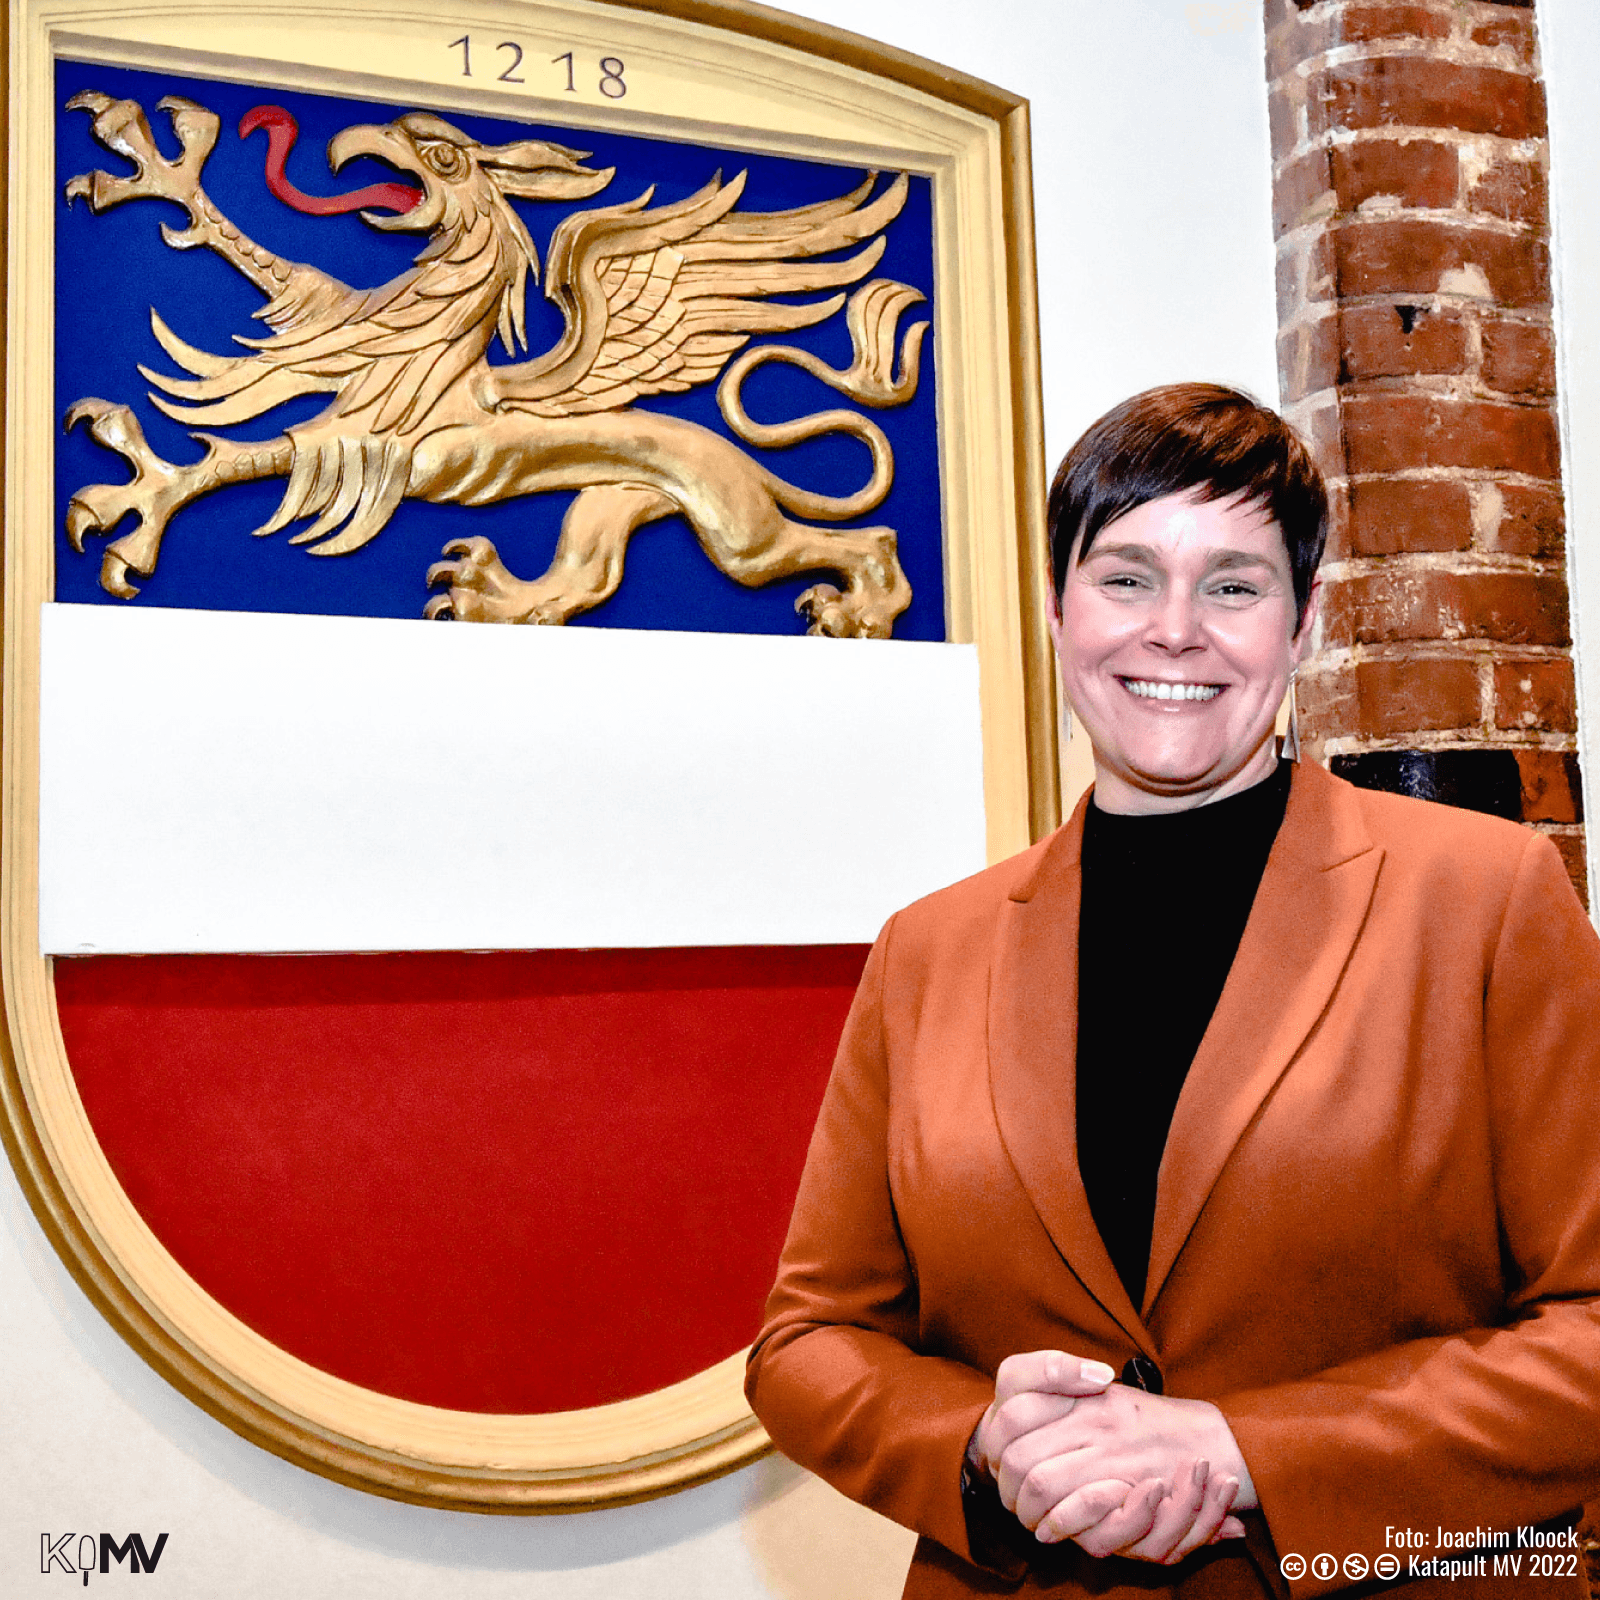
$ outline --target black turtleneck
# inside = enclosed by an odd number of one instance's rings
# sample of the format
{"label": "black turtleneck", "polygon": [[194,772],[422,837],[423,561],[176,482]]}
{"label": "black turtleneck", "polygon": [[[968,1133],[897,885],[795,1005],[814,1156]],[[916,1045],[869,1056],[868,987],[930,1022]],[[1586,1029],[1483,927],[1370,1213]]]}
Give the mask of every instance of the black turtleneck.
{"label": "black turtleneck", "polygon": [[1078,1162],[1094,1220],[1135,1306],[1142,1302],[1152,1234],[1158,1170],[1179,1093],[1222,991],[1287,804],[1292,765],[1282,761],[1272,777],[1232,797],[1193,809],[1160,815],[1121,815],[1103,812],[1091,801],[1085,816],[1079,936],[1076,1123]]}

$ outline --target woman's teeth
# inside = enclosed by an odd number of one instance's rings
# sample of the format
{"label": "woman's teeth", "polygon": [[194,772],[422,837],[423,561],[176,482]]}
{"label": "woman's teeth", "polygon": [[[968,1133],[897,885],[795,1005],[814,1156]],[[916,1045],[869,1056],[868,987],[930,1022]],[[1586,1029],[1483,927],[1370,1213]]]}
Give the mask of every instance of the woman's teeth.
{"label": "woman's teeth", "polygon": [[1131,692],[1140,697],[1161,700],[1176,700],[1205,701],[1215,698],[1221,691],[1221,686],[1193,683],[1178,683],[1122,678],[1122,682]]}

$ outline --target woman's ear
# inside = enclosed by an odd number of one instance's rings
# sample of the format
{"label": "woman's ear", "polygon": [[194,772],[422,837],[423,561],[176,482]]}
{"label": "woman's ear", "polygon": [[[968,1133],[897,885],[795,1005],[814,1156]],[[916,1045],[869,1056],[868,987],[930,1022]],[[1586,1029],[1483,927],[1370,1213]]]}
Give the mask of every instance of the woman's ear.
{"label": "woman's ear", "polygon": [[1309,653],[1320,613],[1320,604],[1322,593],[1322,577],[1320,572],[1313,575],[1309,596],[1296,631],[1291,640],[1292,657],[1296,666],[1303,662]]}

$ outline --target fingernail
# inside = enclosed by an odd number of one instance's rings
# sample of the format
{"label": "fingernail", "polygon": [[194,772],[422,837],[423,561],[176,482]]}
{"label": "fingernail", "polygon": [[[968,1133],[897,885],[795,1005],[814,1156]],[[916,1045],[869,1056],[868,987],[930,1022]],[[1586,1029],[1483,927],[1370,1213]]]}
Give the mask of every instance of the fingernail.
{"label": "fingernail", "polygon": [[1109,1385],[1114,1379],[1116,1374],[1113,1368],[1105,1363],[1093,1360],[1081,1360],[1080,1365],[1080,1375],[1085,1381]]}
{"label": "fingernail", "polygon": [[1195,1462],[1192,1478],[1193,1483],[1197,1486],[1203,1484],[1209,1472],[1209,1462],[1201,1458]]}

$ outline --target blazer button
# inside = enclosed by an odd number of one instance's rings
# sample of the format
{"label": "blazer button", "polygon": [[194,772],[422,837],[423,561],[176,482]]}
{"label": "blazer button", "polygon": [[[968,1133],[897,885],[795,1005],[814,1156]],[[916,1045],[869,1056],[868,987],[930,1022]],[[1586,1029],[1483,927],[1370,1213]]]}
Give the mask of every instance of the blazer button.
{"label": "blazer button", "polygon": [[1126,1362],[1119,1378],[1124,1385],[1137,1388],[1154,1395],[1162,1395],[1164,1386],[1162,1375],[1156,1364],[1141,1354],[1136,1354]]}

